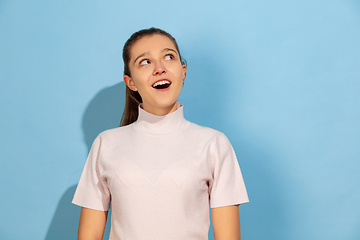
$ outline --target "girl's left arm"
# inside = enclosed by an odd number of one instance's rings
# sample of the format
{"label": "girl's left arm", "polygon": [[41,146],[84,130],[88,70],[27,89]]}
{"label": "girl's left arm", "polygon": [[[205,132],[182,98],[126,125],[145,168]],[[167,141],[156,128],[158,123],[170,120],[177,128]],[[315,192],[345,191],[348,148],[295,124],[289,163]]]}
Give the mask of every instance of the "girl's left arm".
{"label": "girl's left arm", "polygon": [[211,209],[212,213],[212,218],[215,240],[241,240],[240,221],[238,205],[232,205],[234,206],[229,206],[214,208]]}

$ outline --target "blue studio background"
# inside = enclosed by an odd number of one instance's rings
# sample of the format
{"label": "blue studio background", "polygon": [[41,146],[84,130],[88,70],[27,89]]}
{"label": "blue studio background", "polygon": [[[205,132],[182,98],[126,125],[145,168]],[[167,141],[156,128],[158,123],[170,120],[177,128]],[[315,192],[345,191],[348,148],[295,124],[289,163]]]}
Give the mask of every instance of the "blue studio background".
{"label": "blue studio background", "polygon": [[125,85],[122,81],[123,65],[121,55],[123,43],[135,31],[153,26],[162,28],[174,35],[188,64],[188,74],[180,100],[185,106],[185,115],[188,120],[220,130],[228,136],[237,154],[251,202],[240,206],[242,237],[246,240],[274,239],[279,240],[328,239],[360,240],[360,105],[360,0],[311,1],[307,0],[201,1],[69,1],[20,1],[0,0],[0,6],[0,195],[0,239],[75,239],[80,208],[70,203],[93,139],[101,131],[118,126],[123,108]]}

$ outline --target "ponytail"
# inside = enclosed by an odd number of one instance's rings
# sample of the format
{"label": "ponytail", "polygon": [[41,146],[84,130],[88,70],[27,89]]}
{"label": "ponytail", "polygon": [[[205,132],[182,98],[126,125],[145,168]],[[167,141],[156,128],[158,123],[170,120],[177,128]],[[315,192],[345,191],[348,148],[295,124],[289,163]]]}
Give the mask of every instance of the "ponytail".
{"label": "ponytail", "polygon": [[136,121],[138,117],[138,106],[141,102],[142,104],[142,99],[140,95],[137,91],[133,91],[128,87],[126,85],[126,95],[125,106],[122,117],[120,123],[120,127],[128,125]]}

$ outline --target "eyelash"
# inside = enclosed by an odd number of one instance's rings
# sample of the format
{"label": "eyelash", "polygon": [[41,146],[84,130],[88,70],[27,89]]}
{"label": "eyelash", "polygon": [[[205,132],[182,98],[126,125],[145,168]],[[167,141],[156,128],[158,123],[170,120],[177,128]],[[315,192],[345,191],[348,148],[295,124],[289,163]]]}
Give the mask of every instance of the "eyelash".
{"label": "eyelash", "polygon": [[[148,64],[143,64],[143,62],[147,61],[148,62],[152,62],[148,59],[144,59],[140,61],[139,64],[141,66],[146,65]],[[175,58],[174,54],[168,53],[170,54],[166,54],[164,57],[170,56],[172,58],[169,60],[173,60]]]}

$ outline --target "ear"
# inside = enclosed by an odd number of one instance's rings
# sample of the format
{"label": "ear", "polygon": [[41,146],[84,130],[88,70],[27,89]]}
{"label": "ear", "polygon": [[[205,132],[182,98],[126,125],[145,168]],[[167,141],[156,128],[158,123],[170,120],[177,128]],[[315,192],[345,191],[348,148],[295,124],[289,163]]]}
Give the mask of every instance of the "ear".
{"label": "ear", "polygon": [[124,75],[123,79],[127,86],[133,91],[137,91],[137,89],[135,83],[130,76],[126,75]]}
{"label": "ear", "polygon": [[185,81],[187,70],[187,68],[185,64],[182,65],[183,69],[183,81]]}

